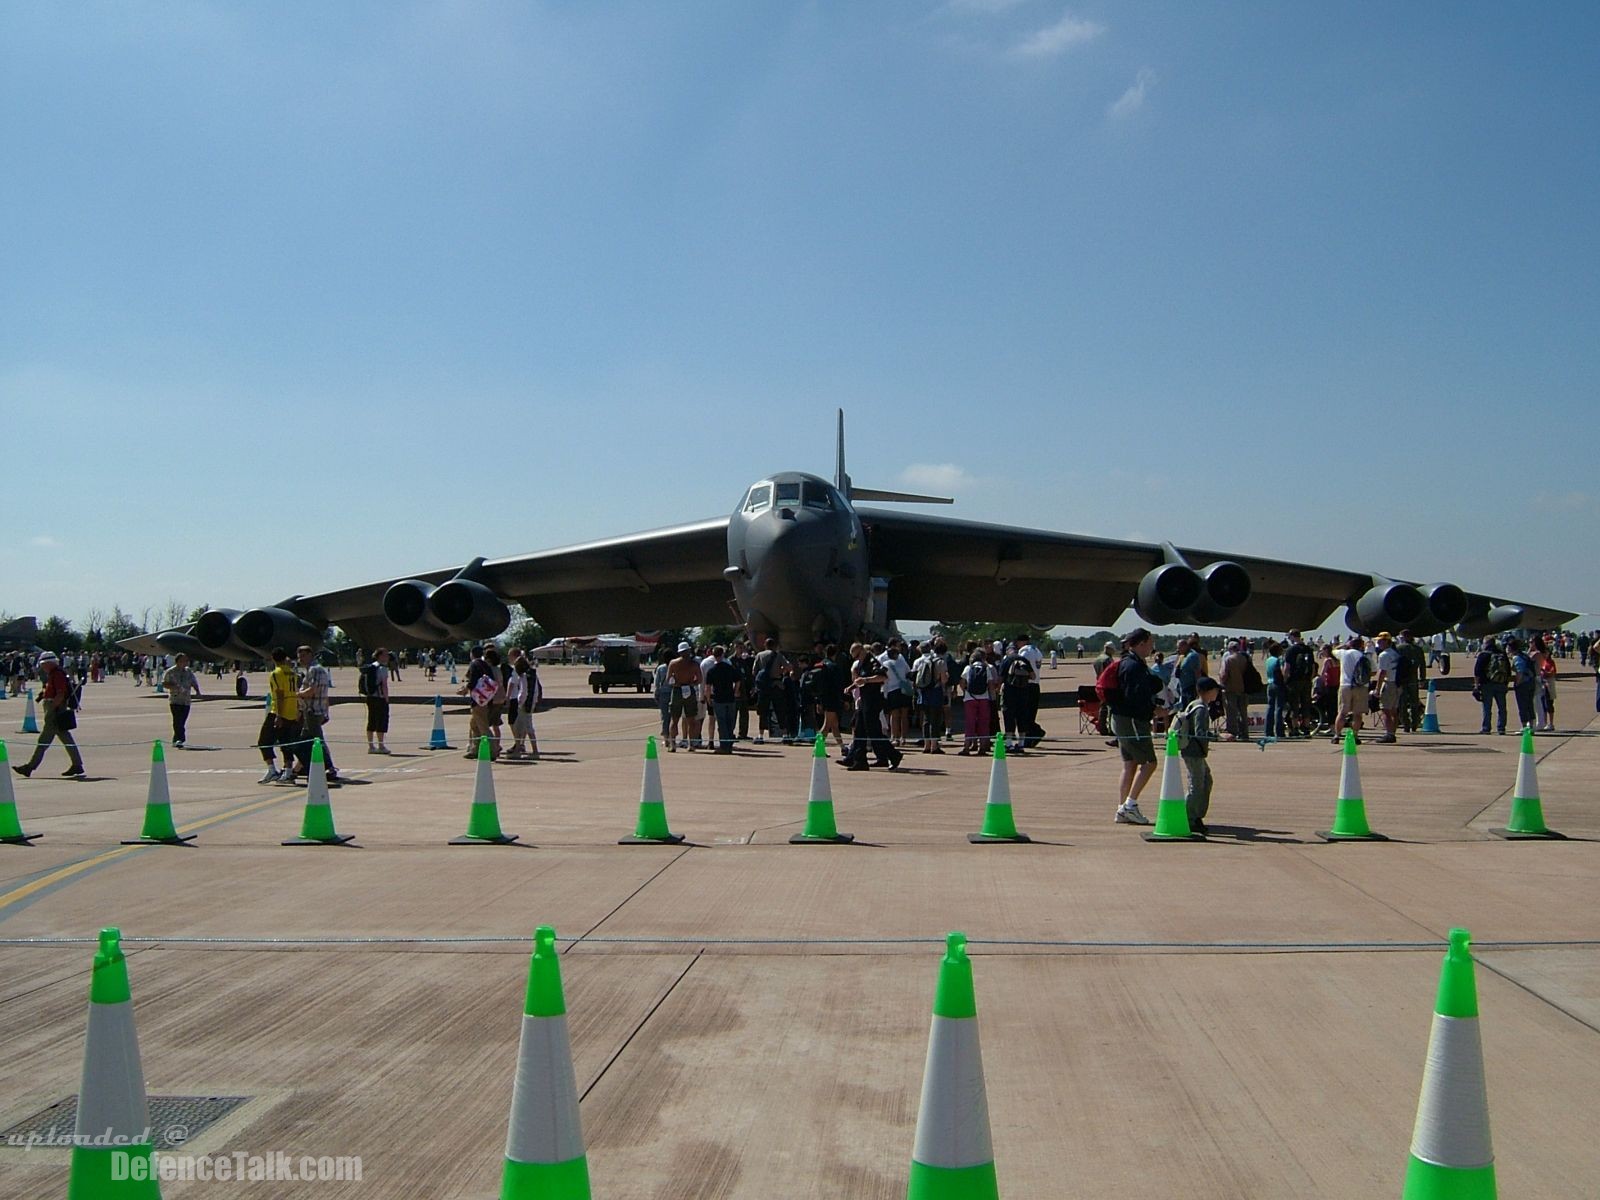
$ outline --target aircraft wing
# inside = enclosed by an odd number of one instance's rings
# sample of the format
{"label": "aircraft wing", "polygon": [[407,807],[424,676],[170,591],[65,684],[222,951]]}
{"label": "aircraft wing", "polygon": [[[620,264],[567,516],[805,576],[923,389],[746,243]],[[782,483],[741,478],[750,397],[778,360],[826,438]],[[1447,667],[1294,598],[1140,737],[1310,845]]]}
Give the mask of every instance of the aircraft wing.
{"label": "aircraft wing", "polygon": [[[485,562],[473,577],[506,601],[519,603],[552,636],[584,633],[596,629],[634,629],[691,625],[730,620],[727,604],[733,593],[723,573],[727,565],[727,516],[689,524]],[[336,625],[362,646],[394,646],[427,644],[402,634],[383,617],[382,600],[389,587],[403,578],[439,585],[454,576],[460,568],[451,567],[294,599],[294,611]]]}
{"label": "aircraft wing", "polygon": [[[1021,621],[1040,626],[1064,624],[1110,627],[1133,602],[1140,580],[1167,561],[1163,546],[959,520],[945,517],[862,508],[856,511],[869,531],[872,573],[889,580],[889,612],[897,619]],[[1241,565],[1250,577],[1249,599],[1224,619],[1212,622],[1234,628],[1280,631],[1292,628],[1313,629],[1375,585],[1373,574],[1178,546],[1183,558],[1197,570],[1224,559]],[[1576,614],[1467,592],[1468,602],[1476,612],[1516,603],[1523,611],[1519,624],[1532,628],[1552,628],[1571,620]],[[1205,624],[1187,617],[1177,623]]]}

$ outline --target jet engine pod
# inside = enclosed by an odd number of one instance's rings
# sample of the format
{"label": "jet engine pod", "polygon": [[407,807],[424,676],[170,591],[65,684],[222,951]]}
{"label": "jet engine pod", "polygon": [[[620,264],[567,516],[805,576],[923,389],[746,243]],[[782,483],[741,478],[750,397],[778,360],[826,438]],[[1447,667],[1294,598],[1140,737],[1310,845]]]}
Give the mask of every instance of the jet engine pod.
{"label": "jet engine pod", "polygon": [[1252,590],[1250,574],[1239,564],[1225,559],[1213,563],[1200,572],[1199,577],[1205,584],[1204,593],[1194,607],[1191,616],[1200,623],[1216,623],[1227,619],[1249,600]]}
{"label": "jet engine pod", "polygon": [[1467,616],[1468,600],[1463,588],[1449,583],[1436,583],[1425,590],[1424,594],[1431,617],[1442,628],[1448,628],[1457,624]]}
{"label": "jet engine pod", "polygon": [[1372,633],[1416,628],[1428,614],[1428,603],[1420,590],[1408,584],[1385,582],[1373,586],[1356,601],[1355,612],[1362,628],[1358,629],[1347,619],[1353,630],[1360,633]]}
{"label": "jet engine pod", "polygon": [[1469,616],[1457,625],[1457,632],[1466,637],[1483,637],[1518,628],[1524,621],[1524,609],[1515,605],[1500,605]]}
{"label": "jet engine pod", "polygon": [[487,587],[470,579],[455,578],[439,586],[427,600],[428,611],[433,621],[446,629],[451,636],[463,640],[493,637],[504,631],[510,622],[509,607]]}
{"label": "jet engine pod", "polygon": [[323,630],[285,609],[270,607],[250,610],[238,617],[234,624],[234,634],[240,643],[257,651],[264,652],[280,646],[291,650],[303,642],[319,647],[323,639]]}
{"label": "jet engine pod", "polygon": [[429,602],[435,591],[434,585],[415,578],[398,582],[390,586],[383,597],[382,606],[385,619],[403,633],[425,641],[445,640],[450,632],[431,617],[429,610]]}
{"label": "jet engine pod", "polygon": [[1135,610],[1144,621],[1157,626],[1174,624],[1186,617],[1205,595],[1206,585],[1200,574],[1185,564],[1169,563],[1146,574],[1140,582],[1134,604]]}
{"label": "jet engine pod", "polygon": [[225,649],[233,638],[234,624],[240,614],[237,610],[223,609],[211,609],[202,614],[191,631],[193,637],[210,651],[219,652]]}

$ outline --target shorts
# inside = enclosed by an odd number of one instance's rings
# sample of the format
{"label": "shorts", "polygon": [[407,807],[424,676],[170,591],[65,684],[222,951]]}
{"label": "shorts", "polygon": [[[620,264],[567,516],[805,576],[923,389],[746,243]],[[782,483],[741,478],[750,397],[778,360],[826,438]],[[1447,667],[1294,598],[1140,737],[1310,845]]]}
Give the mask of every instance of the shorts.
{"label": "shorts", "polygon": [[674,718],[682,716],[693,718],[698,717],[698,697],[694,695],[684,696],[681,689],[674,689],[671,697],[669,709],[669,716]]}
{"label": "shorts", "polygon": [[387,734],[389,730],[389,701],[381,697],[374,697],[368,696],[366,700],[367,706],[367,717],[366,732]]}
{"label": "shorts", "polygon": [[1398,709],[1400,701],[1400,690],[1398,685],[1394,683],[1384,683],[1379,690],[1379,706],[1382,710],[1392,712]]}
{"label": "shorts", "polygon": [[1345,717],[1357,716],[1368,712],[1368,688],[1361,686],[1341,686],[1339,690],[1339,715]]}
{"label": "shorts", "polygon": [[1131,717],[1112,712],[1110,716],[1110,731],[1117,739],[1121,758],[1123,762],[1154,765],[1157,761],[1151,720]]}
{"label": "shorts", "polygon": [[912,697],[907,693],[896,688],[895,690],[885,691],[883,705],[885,711],[892,711],[909,708],[912,704]]}

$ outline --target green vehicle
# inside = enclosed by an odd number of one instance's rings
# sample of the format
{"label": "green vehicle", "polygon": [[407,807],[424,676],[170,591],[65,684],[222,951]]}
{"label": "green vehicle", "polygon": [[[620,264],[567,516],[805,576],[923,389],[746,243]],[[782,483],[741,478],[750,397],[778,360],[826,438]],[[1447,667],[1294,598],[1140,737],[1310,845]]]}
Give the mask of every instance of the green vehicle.
{"label": "green vehicle", "polygon": [[652,691],[653,683],[650,672],[641,667],[639,651],[636,647],[624,646],[606,646],[601,650],[600,669],[591,672],[588,679],[592,692],[596,694],[608,692],[611,688],[632,689],[640,693]]}

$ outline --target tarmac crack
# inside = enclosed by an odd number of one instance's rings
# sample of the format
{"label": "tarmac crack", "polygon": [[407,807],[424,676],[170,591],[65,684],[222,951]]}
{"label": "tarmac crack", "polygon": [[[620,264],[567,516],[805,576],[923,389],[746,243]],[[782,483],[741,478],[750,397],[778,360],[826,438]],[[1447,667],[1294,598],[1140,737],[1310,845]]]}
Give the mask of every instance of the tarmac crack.
{"label": "tarmac crack", "polygon": [[[1572,743],[1574,736],[1586,736],[1596,718],[1592,718],[1580,730],[1566,736],[1559,744],[1552,746],[1541,754],[1535,756],[1535,766],[1541,765],[1549,758]],[[1513,784],[1497,795],[1466,822],[1464,827],[1469,829],[1483,819],[1489,811],[1511,796],[1515,789],[1515,781]]]}
{"label": "tarmac crack", "polygon": [[1600,1027],[1555,1002],[1532,987],[1474,954],[1474,962],[1523,991],[1534,998],[1592,1032],[1600,1034]]}
{"label": "tarmac crack", "polygon": [[678,975],[667,987],[605,1064],[579,1097],[580,1103],[585,1100],[627,1049],[632,1042],[701,958],[705,951],[696,951],[694,956]]}
{"label": "tarmac crack", "polygon": [[1436,930],[1387,901],[1377,897],[1349,879],[1334,871],[1315,856],[1307,853],[1303,848],[1296,851],[1301,858],[1360,895],[1443,942],[1445,938]]}
{"label": "tarmac crack", "polygon": [[643,881],[614,907],[575,939],[571,939],[567,948],[568,952],[595,932],[689,852],[692,847],[684,846],[656,871]]}

